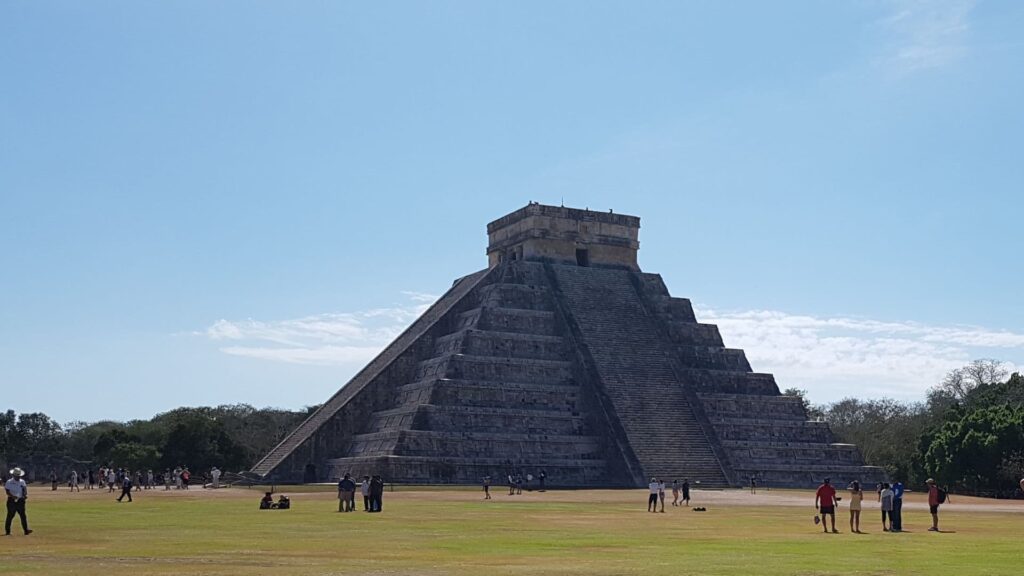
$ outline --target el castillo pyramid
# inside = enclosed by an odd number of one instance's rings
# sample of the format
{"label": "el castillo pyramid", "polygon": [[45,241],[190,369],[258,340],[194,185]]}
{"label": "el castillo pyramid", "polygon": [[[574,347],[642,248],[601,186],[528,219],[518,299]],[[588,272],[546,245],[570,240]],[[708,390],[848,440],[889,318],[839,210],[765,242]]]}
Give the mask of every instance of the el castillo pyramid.
{"label": "el castillo pyramid", "polygon": [[807,486],[830,476],[838,486],[855,479],[871,483],[884,477],[880,469],[866,466],[856,446],[836,443],[827,423],[809,420],[800,399],[781,395],[772,374],[753,372],[742,350],[725,347],[716,325],[698,323],[689,299],[671,297],[660,275],[642,272],[637,265],[639,217],[532,203],[488,224],[488,268],[456,280],[453,286],[402,334],[251,469],[268,482],[336,481],[343,473],[383,475],[388,482],[472,484],[489,475],[497,482],[509,473],[546,473],[549,486],[645,486],[648,477],[697,480],[704,486],[746,485],[752,476],[771,486]]}

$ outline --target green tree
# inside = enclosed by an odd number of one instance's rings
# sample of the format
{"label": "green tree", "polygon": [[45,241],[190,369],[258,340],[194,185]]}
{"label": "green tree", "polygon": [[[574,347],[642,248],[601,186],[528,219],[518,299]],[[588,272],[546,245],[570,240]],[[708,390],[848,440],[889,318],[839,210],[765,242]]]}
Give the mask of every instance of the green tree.
{"label": "green tree", "polygon": [[960,418],[947,420],[921,444],[925,448],[924,461],[926,471],[938,481],[975,491],[1000,489],[1001,471],[1020,459],[1024,444],[1024,408],[1004,404],[967,411]]}

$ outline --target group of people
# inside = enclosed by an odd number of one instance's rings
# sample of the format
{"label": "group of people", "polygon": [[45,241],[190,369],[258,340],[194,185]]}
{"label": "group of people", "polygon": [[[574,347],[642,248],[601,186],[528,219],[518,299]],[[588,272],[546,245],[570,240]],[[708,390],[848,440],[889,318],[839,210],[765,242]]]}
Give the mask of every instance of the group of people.
{"label": "group of people", "polygon": [[381,512],[384,487],[384,481],[380,475],[364,475],[358,485],[350,474],[346,473],[338,484],[339,512],[352,512],[356,510],[355,495],[357,488],[363,497],[363,512]]}
{"label": "group of people", "polygon": [[[879,483],[876,488],[877,500],[880,506],[883,532],[903,532],[903,517],[902,513],[905,488],[902,482],[892,483]],[[838,533],[835,524],[835,512],[841,500],[831,482],[827,477],[817,490],[815,498],[815,509],[821,514],[815,516],[816,522],[820,521],[824,532],[830,532],[829,521],[832,533]],[[925,481],[928,488],[928,503],[932,524],[928,531],[939,532],[939,507],[950,501],[948,493],[945,489],[938,487],[933,479],[929,478]],[[850,528],[851,532],[860,534],[860,517],[863,506],[864,492],[859,481],[853,481],[848,488],[850,500],[849,508],[850,514]],[[1024,480],[1022,480],[1022,490],[1024,490]]]}
{"label": "group of people", "polygon": [[[665,512],[666,484],[664,480],[652,477],[649,484],[648,512]],[[672,481],[672,491],[673,497],[672,506],[689,506],[691,497],[689,480],[685,479],[681,482],[677,479]],[[660,510],[657,508],[660,503]]]}
{"label": "group of people", "polygon": [[271,509],[282,510],[290,509],[290,500],[287,496],[282,494],[279,498],[277,502],[274,501],[272,492],[266,492],[259,505],[259,510],[267,510]]}
{"label": "group of people", "polygon": [[[532,484],[536,478],[538,485],[538,491],[546,491],[546,481],[547,475],[545,470],[540,470],[536,477],[531,473],[511,472],[507,473],[508,495],[521,495],[524,487],[528,492],[532,490]],[[490,493],[489,489],[491,482],[491,476],[486,476],[483,480],[485,499],[490,499]]]}

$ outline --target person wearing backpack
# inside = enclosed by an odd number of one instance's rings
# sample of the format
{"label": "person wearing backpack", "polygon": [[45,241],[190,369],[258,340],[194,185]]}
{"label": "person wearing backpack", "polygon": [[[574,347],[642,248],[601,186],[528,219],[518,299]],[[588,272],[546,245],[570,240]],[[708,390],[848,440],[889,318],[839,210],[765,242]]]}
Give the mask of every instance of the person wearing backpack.
{"label": "person wearing backpack", "polygon": [[935,483],[934,479],[929,478],[925,481],[928,487],[928,498],[929,508],[932,518],[932,526],[927,531],[939,532],[938,521],[938,512],[941,505],[950,501],[946,490],[939,488]]}

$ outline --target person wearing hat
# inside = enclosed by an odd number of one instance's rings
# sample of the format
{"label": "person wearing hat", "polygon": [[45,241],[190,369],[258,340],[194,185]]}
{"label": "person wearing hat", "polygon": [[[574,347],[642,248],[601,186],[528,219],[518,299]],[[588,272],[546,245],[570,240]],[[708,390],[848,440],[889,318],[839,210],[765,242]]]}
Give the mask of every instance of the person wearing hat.
{"label": "person wearing hat", "polygon": [[928,488],[928,499],[929,509],[932,519],[932,525],[927,531],[939,532],[939,507],[943,504],[949,501],[947,492],[937,486],[934,479],[929,478],[925,481]]}
{"label": "person wearing hat", "polygon": [[5,524],[5,535],[10,535],[12,521],[15,515],[19,515],[22,527],[26,536],[33,532],[28,527],[26,512],[27,490],[27,485],[23,478],[23,472],[20,468],[16,467],[10,471],[11,478],[5,482],[5,489],[7,496],[7,514]]}

